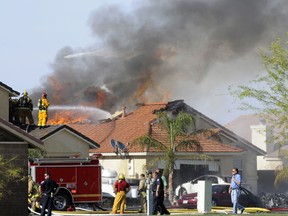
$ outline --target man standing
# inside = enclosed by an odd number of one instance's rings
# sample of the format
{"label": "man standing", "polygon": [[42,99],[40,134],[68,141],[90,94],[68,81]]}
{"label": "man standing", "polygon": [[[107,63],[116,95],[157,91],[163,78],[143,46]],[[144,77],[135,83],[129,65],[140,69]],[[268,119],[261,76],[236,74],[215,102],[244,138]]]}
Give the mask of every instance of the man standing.
{"label": "man standing", "polygon": [[164,204],[164,200],[167,194],[167,184],[168,186],[166,178],[162,173],[160,169],[158,169],[160,168],[156,169],[156,171],[161,178],[163,182],[163,192],[164,190],[163,205],[164,207],[162,211],[164,214],[170,215],[170,213],[167,209]]}
{"label": "man standing", "polygon": [[28,93],[26,90],[22,93],[23,97],[22,95],[18,100],[17,108],[18,110],[20,120],[22,125],[25,125],[26,123],[26,118],[27,116],[30,125],[32,125],[34,124],[34,120],[32,114],[33,108],[33,104],[31,99],[28,95]]}
{"label": "man standing", "polygon": [[240,175],[239,172],[238,168],[234,168],[233,167],[232,172],[231,184],[229,188],[229,192],[231,195],[231,201],[233,205],[233,213],[236,214],[237,214],[237,209],[239,209],[241,213],[242,214],[245,209],[243,206],[238,203],[238,199],[240,195],[241,191],[240,192],[242,180]]}
{"label": "man standing", "polygon": [[123,174],[119,174],[118,179],[119,180],[114,183],[114,192],[116,195],[116,197],[115,197],[112,209],[112,214],[117,214],[117,210],[120,209],[120,214],[124,214],[124,212],[126,201],[126,194],[130,191],[130,187],[129,183],[125,181],[125,178]]}
{"label": "man standing", "polygon": [[43,190],[43,196],[42,203],[41,216],[45,216],[45,211],[47,208],[47,216],[51,216],[53,201],[55,192],[58,187],[57,183],[53,180],[50,178],[50,174],[49,173],[45,173],[44,175],[45,179],[42,183],[41,181],[41,186],[40,186]]}
{"label": "man standing", "polygon": [[48,93],[44,92],[43,91],[41,99],[38,100],[38,110],[39,108],[38,115],[38,123],[39,129],[44,128],[45,128],[48,117],[48,108],[50,104],[49,103],[47,98],[47,94]]}
{"label": "man standing", "polygon": [[147,173],[146,178],[146,184],[147,188],[151,189],[152,184],[153,182],[152,171],[148,170],[150,171],[146,171],[146,175]]}
{"label": "man standing", "polygon": [[160,215],[169,214],[170,214],[169,212],[166,208],[163,203],[164,201],[164,188],[163,181],[159,173],[155,171],[153,174],[154,181],[153,182],[152,186],[153,204],[153,210],[152,214],[157,216],[158,210],[160,211]]}
{"label": "man standing", "polygon": [[147,211],[147,205],[146,194],[147,196],[146,192],[147,188],[146,183],[145,176],[142,172],[142,174],[140,174],[140,179],[138,189],[140,195],[140,199],[141,209],[140,208],[139,213],[143,213],[142,212],[146,213]]}

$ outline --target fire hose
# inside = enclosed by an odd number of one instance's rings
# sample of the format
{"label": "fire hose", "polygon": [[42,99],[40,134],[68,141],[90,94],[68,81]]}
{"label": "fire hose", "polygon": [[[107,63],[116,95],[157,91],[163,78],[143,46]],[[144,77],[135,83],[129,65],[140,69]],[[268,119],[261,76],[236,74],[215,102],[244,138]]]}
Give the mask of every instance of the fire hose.
{"label": "fire hose", "polygon": [[[36,215],[40,215],[41,214],[35,211],[31,208],[28,206],[28,210],[32,213]],[[69,213],[53,213],[53,212],[52,210],[52,215],[69,215]],[[92,211],[90,210],[78,207],[75,209],[85,211]],[[42,209],[42,207],[40,204],[40,209]],[[82,214],[83,215],[87,216],[87,214]],[[81,214],[77,214],[77,215],[81,215]],[[47,210],[46,211],[47,213]]]}

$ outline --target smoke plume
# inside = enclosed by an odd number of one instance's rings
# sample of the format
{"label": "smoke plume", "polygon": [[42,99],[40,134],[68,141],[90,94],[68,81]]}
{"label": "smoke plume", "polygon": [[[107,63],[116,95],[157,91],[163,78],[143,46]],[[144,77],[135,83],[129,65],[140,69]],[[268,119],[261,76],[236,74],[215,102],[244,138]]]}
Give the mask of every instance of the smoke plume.
{"label": "smoke plume", "polygon": [[[266,47],[277,36],[283,36],[287,30],[288,6],[284,0],[276,0],[272,1],[264,0],[244,0],[240,1],[222,0],[213,1],[205,0],[176,0],[172,1],[160,0],[152,1],[139,1],[138,7],[135,6],[125,10],[117,5],[104,6],[92,12],[88,21],[95,39],[95,44],[83,49],[68,47],[63,47],[57,54],[54,61],[51,65],[52,73],[43,79],[42,88],[47,91],[51,104],[58,105],[70,105],[93,106],[112,112],[120,110],[123,105],[131,109],[137,102],[155,102],[182,99],[193,107],[219,122],[224,110],[230,102],[227,98],[227,86],[234,83],[249,80],[262,69],[257,54],[257,48]],[[34,97],[39,96],[40,92],[34,91]]]}

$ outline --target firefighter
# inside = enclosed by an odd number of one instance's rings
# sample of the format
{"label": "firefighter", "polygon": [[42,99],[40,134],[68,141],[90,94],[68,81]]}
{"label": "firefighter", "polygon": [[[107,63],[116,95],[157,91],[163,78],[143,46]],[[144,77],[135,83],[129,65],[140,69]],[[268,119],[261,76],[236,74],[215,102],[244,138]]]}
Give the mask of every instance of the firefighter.
{"label": "firefighter", "polygon": [[33,103],[31,99],[28,95],[28,92],[26,90],[22,93],[23,97],[22,95],[18,100],[17,107],[20,120],[21,124],[24,125],[26,124],[26,118],[27,116],[30,125],[32,125],[34,124],[34,120],[32,115],[33,107]]}
{"label": "firefighter", "polygon": [[39,203],[41,196],[41,191],[39,189],[39,185],[32,179],[31,175],[28,175],[28,204],[31,205],[31,209],[34,211],[41,208],[40,207]]}
{"label": "firefighter", "polygon": [[137,212],[140,213],[144,213],[142,212],[146,213],[147,211],[147,198],[146,200],[147,195],[146,192],[147,188],[145,176],[142,172],[142,174],[140,174],[140,179],[138,189],[138,194],[140,195],[140,199],[141,209]]}
{"label": "firefighter", "polygon": [[10,96],[9,101],[9,122],[14,122],[16,124],[20,124],[19,114],[18,103],[18,99],[16,98],[11,98]]}
{"label": "firefighter", "polygon": [[42,96],[38,101],[38,110],[39,108],[38,115],[38,125],[40,129],[45,128],[47,120],[48,120],[48,109],[49,105],[50,105],[48,100],[47,98],[47,94],[48,93],[44,92],[43,91]]}
{"label": "firefighter", "polygon": [[119,174],[118,179],[114,184],[114,192],[116,195],[116,197],[115,197],[112,209],[112,214],[116,214],[118,209],[120,209],[120,214],[124,214],[124,212],[126,201],[126,194],[130,191],[130,187],[129,183],[125,181],[125,177],[123,174]]}

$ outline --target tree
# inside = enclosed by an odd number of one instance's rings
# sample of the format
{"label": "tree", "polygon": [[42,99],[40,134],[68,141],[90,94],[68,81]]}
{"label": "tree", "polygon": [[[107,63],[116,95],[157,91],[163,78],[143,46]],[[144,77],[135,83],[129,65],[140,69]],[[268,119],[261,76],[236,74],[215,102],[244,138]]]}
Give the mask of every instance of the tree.
{"label": "tree", "polygon": [[[184,148],[195,149],[198,154],[194,156],[194,158],[201,159],[205,159],[209,158],[209,157],[201,153],[201,147],[197,138],[197,134],[206,134],[208,133],[213,136],[216,134],[214,132],[207,130],[196,130],[195,121],[192,115],[182,111],[176,114],[172,114],[162,111],[157,113],[157,122],[160,128],[161,129],[166,131],[168,136],[167,139],[169,145],[162,144],[150,134],[137,138],[133,143],[139,144],[148,151],[152,148],[161,149],[166,153],[161,158],[166,164],[165,170],[167,170],[169,175],[168,179],[169,184],[168,189],[170,203],[173,199],[173,178],[175,161],[178,159],[177,153],[177,149]],[[192,156],[189,157],[192,158]]]}
{"label": "tree", "polygon": [[28,159],[38,158],[42,158],[46,156],[47,154],[47,152],[45,150],[37,148],[33,148],[35,149],[28,149]]}
{"label": "tree", "polygon": [[[257,76],[255,80],[250,81],[251,85],[247,86],[243,85],[233,86],[229,86],[229,93],[236,99],[241,100],[240,109],[247,110],[253,110],[257,115],[264,117],[272,130],[277,129],[277,134],[273,134],[270,141],[277,142],[282,145],[287,144],[288,136],[287,129],[288,131],[288,50],[287,48],[288,42],[283,43],[281,38],[279,37],[266,48],[260,49],[260,58],[267,73]],[[281,179],[288,179],[288,169],[284,167],[283,169],[277,171],[276,182],[277,182]]]}
{"label": "tree", "polygon": [[24,174],[22,169],[16,166],[15,163],[16,157],[14,157],[10,159],[5,159],[1,154],[0,156],[0,200],[5,196],[9,195],[11,192],[11,191],[8,186],[9,183],[11,182],[15,183],[20,183],[26,179],[24,178],[28,175],[26,174]]}

